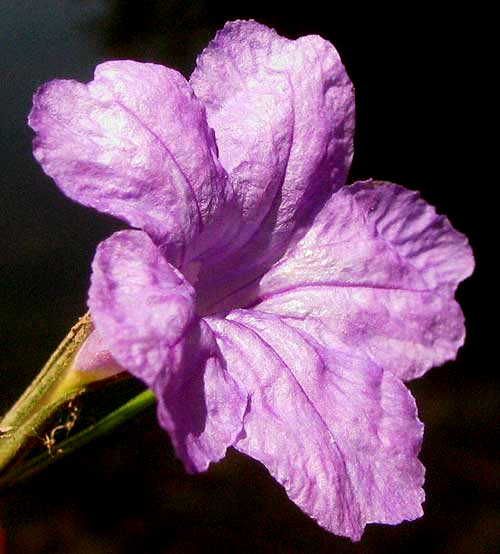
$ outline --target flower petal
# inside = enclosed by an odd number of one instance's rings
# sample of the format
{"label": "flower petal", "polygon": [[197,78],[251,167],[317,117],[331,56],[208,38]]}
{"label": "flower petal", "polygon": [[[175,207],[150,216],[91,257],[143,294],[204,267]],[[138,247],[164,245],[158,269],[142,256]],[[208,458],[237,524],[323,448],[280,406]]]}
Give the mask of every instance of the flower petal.
{"label": "flower petal", "polygon": [[167,373],[163,373],[155,387],[159,402],[158,411],[159,422],[169,433],[178,456],[182,460],[187,471],[194,472],[206,470],[209,463],[218,461],[225,456],[227,448],[232,445],[241,433],[243,417],[247,406],[247,396],[228,372],[223,358],[211,330],[204,321],[200,320],[197,325],[193,326],[183,342],[181,358],[175,379],[169,379]]}
{"label": "flower petal", "polygon": [[454,299],[454,292],[459,282],[472,273],[474,262],[466,237],[453,229],[446,217],[436,215],[434,208],[426,204],[417,194],[394,184],[366,181],[341,189],[325,205],[306,234],[261,280],[258,309],[287,316],[292,324],[313,333],[327,344],[334,336],[350,348],[363,351],[379,364],[405,379],[417,377],[432,367],[454,358],[464,339],[465,331],[462,312]]}
{"label": "flower petal", "polygon": [[36,93],[29,123],[36,133],[33,153],[46,172],[69,197],[81,203],[120,218],[134,226],[144,229],[157,243],[167,243],[164,247],[174,263],[180,263],[184,248],[223,205],[226,174],[218,161],[213,133],[207,126],[205,110],[184,78],[176,71],[157,65],[126,61],[111,61],[98,66],[93,81],[86,85],[74,81],[56,80],[41,87]]}
{"label": "flower petal", "polygon": [[124,368],[147,384],[157,394],[159,421],[170,435],[177,454],[189,471],[205,470],[209,463],[221,459],[241,430],[243,413],[246,407],[246,398],[227,371],[211,332],[195,315],[195,291],[179,271],[169,264],[148,236],[140,231],[124,231],[115,234],[99,245],[93,264],[93,271],[89,297],[89,305],[95,326],[114,359]]}
{"label": "flower petal", "polygon": [[201,278],[199,287],[224,289],[229,281],[233,289],[257,275],[265,265],[278,259],[292,234],[307,222],[307,217],[331,191],[343,185],[352,159],[354,123],[354,100],[353,87],[334,47],[318,36],[309,36],[293,41],[279,36],[275,31],[253,21],[236,21],[227,24],[199,57],[190,81],[197,95],[206,105],[209,124],[215,130],[221,162],[228,172],[241,208],[241,226],[238,237],[228,236],[228,246],[223,252],[226,261],[208,270]]}
{"label": "flower petal", "polygon": [[140,231],[123,231],[114,234],[98,246],[92,266],[93,271],[89,293],[89,305],[96,328],[108,346],[115,360],[148,385],[152,387],[160,374],[168,370],[174,359],[173,352],[187,333],[195,318],[195,291],[178,270],[169,264],[148,236]]}
{"label": "flower petal", "polygon": [[334,344],[326,349],[310,336],[288,325],[277,316],[256,311],[234,311],[224,320],[210,318],[208,322],[217,335],[219,345],[232,374],[249,393],[250,403],[244,422],[244,435],[234,446],[243,452],[261,461],[284,487],[292,500],[327,529],[337,534],[359,539],[367,522],[395,523],[422,516],[421,503],[424,497],[422,489],[424,470],[417,458],[424,426],[418,421],[413,398],[396,376],[383,370],[367,358],[353,354]]}

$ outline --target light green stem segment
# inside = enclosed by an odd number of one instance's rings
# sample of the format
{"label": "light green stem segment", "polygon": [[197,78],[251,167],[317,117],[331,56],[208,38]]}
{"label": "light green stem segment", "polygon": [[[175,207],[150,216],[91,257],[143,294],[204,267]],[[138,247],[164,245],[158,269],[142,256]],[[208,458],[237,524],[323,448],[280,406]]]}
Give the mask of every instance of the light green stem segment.
{"label": "light green stem segment", "polygon": [[[154,396],[152,392],[146,391],[94,424],[72,437],[62,442],[58,441],[60,431],[70,432],[76,420],[76,407],[75,400],[85,394],[89,389],[104,385],[116,379],[116,369],[111,373],[108,368],[80,371],[74,367],[75,356],[93,329],[90,315],[86,313],[71,330],[33,382],[0,422],[0,489],[36,472],[49,464],[62,454],[67,454],[95,437],[105,433],[154,403]],[[37,440],[47,447],[47,453],[29,461],[23,460],[23,456]],[[48,422],[64,408],[69,416],[64,424],[53,427],[49,433],[42,434]]]}
{"label": "light green stem segment", "polygon": [[9,411],[2,419],[0,425],[0,430],[5,434],[18,428],[44,404],[50,403],[50,397],[54,397],[55,390],[61,388],[63,375],[67,374],[77,352],[93,329],[90,316],[87,312],[71,330],[30,385]]}
{"label": "light green stem segment", "polygon": [[53,463],[57,459],[59,459],[71,453],[92,440],[109,432],[148,408],[156,403],[156,398],[154,393],[150,390],[146,390],[97,422],[74,436],[67,439],[57,444],[57,448],[53,450],[49,450],[43,454],[32,459],[9,472],[4,477],[0,479],[0,491],[37,473]]}

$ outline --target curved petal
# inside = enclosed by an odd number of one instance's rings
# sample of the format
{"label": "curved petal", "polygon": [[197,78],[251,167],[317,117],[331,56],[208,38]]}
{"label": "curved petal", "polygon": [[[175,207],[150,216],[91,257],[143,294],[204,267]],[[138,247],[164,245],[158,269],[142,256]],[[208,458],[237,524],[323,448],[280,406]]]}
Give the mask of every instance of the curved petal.
{"label": "curved petal", "polygon": [[417,377],[431,367],[454,358],[465,337],[463,315],[453,296],[457,285],[472,272],[474,263],[472,253],[465,236],[454,230],[446,218],[438,215],[417,194],[394,184],[366,181],[341,189],[326,204],[305,235],[261,280],[257,309],[278,313],[289,318],[292,324],[313,333],[327,343],[334,337],[353,349],[361,349],[379,364],[405,379]]}
{"label": "curved petal", "polygon": [[334,344],[326,349],[309,335],[289,326],[276,315],[244,310],[231,313],[226,320],[210,318],[208,322],[214,331],[230,372],[250,395],[249,407],[244,420],[244,433],[235,446],[243,452],[261,461],[284,487],[292,500],[327,529],[337,534],[359,539],[367,522],[395,523],[422,515],[424,469],[417,458],[422,438],[423,426],[418,420],[414,400],[399,379],[389,372],[384,371],[366,357],[357,356]]}
{"label": "curved petal", "polygon": [[220,209],[224,203],[226,173],[218,162],[214,134],[207,126],[205,110],[184,78],[176,71],[157,65],[126,61],[111,61],[97,66],[93,81],[86,85],[73,81],[55,80],[41,87],[35,95],[29,123],[35,132],[34,154],[46,172],[70,198],[122,219],[134,226],[144,229],[158,244],[162,242],[173,263],[180,264],[184,249]]}
{"label": "curved petal", "polygon": [[354,100],[353,87],[334,47],[318,36],[309,36],[293,41],[279,36],[275,31],[253,21],[234,21],[226,24],[199,57],[190,82],[197,95],[206,106],[209,125],[215,129],[221,162],[228,172],[241,208],[241,226],[238,236],[228,236],[228,245],[223,254],[225,260],[202,276],[199,287],[225,289],[228,282],[235,288],[258,274],[264,266],[278,259],[292,234],[307,222],[308,215],[334,190],[343,185],[352,159],[354,124]]}
{"label": "curved petal", "polygon": [[123,231],[114,234],[98,246],[92,266],[93,270],[89,292],[89,306],[96,329],[106,342],[116,361],[151,387],[162,373],[175,367],[177,348],[195,320],[195,293],[193,288],[184,278],[181,273],[168,263],[148,236],[140,231]]}
{"label": "curved petal", "polygon": [[204,321],[200,320],[190,331],[183,341],[182,352],[175,379],[169,379],[167,373],[163,373],[155,385],[155,390],[159,400],[158,411],[159,422],[169,433],[178,456],[182,460],[187,471],[194,472],[206,470],[210,462],[216,462],[225,456],[227,448],[233,444],[241,433],[243,417],[247,406],[247,396],[228,372],[223,358],[211,330]]}
{"label": "curved petal", "polygon": [[99,245],[93,264],[93,271],[89,296],[89,305],[95,326],[114,359],[124,368],[147,384],[157,394],[159,421],[170,435],[177,454],[189,471],[205,470],[209,463],[220,459],[241,430],[243,413],[246,407],[246,398],[226,370],[219,351],[209,330],[195,315],[195,291],[181,273],[168,263],[148,236],[140,231],[124,231],[115,234]]}

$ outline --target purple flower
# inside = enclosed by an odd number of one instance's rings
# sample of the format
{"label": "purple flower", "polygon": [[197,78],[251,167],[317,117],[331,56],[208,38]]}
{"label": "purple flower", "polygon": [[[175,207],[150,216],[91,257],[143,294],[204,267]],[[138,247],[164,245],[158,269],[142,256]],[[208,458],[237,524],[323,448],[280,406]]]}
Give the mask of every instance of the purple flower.
{"label": "purple flower", "polygon": [[423,433],[414,401],[402,381],[422,375],[427,369],[454,358],[464,339],[463,315],[453,296],[458,283],[473,271],[473,258],[466,239],[417,195],[394,184],[369,180],[344,187],[353,152],[354,98],[352,85],[333,45],[314,35],[290,41],[257,22],[229,22],[199,57],[189,83],[173,69],[130,61],[111,61],[98,66],[92,83],[54,80],[38,90],[29,121],[36,134],[34,155],[66,195],[79,202],[122,219],[136,229],[117,232],[97,247],[88,302],[97,331],[95,341],[121,365],[152,388],[158,397],[158,415],[187,471],[201,471],[224,456],[229,445],[261,461],[300,507],[330,531],[358,540],[368,522],[395,523],[422,515],[424,469],[417,458]]}

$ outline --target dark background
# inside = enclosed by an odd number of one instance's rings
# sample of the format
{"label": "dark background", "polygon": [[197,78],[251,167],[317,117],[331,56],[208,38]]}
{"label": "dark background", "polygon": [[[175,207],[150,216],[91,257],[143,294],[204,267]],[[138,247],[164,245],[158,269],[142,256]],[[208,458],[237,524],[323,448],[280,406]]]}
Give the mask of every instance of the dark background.
{"label": "dark background", "polygon": [[357,90],[357,131],[351,180],[375,177],[416,189],[470,239],[478,263],[474,276],[460,287],[458,296],[466,316],[468,337],[456,360],[411,384],[427,429],[421,458],[427,468],[425,515],[421,520],[392,527],[371,525],[358,545],[326,533],[298,510],[260,464],[234,452],[203,475],[187,476],[173,455],[167,435],[157,427],[153,411],[87,447],[10,492],[0,500],[0,520],[12,554],[96,554],[240,552],[245,553],[379,553],[480,554],[500,552],[498,476],[500,468],[495,447],[499,386],[494,358],[485,357],[484,319],[492,308],[485,283],[486,241],[483,226],[486,182],[478,172],[484,162],[479,128],[482,80],[474,24],[469,11],[442,13],[415,3],[418,9],[385,10],[380,4],[368,11],[364,3],[290,4],[243,2],[180,2],[105,0],[0,0],[0,221],[2,242],[0,252],[0,413],[15,400],[84,310],[90,265],[95,246],[121,224],[67,200],[37,166],[31,155],[31,132],[25,123],[35,87],[55,77],[90,81],[95,64],[107,59],[126,58],[164,63],[190,75],[196,55],[227,19],[254,18],[291,38],[316,32],[336,44]]}

